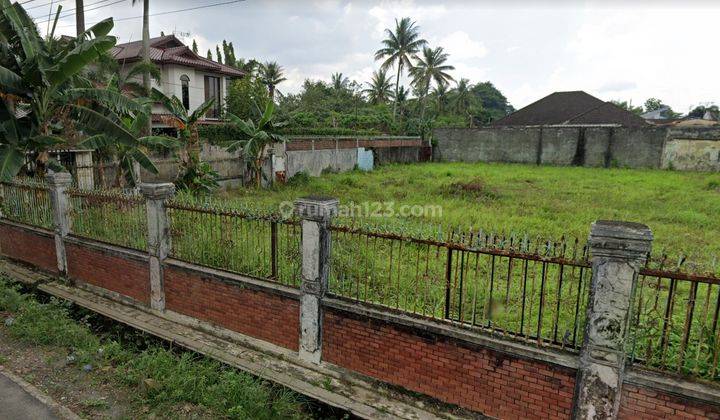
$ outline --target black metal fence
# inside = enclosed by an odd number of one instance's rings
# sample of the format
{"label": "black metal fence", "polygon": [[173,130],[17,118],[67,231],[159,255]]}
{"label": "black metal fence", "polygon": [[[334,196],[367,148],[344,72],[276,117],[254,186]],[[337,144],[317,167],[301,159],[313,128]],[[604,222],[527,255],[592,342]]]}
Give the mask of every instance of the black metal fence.
{"label": "black metal fence", "polygon": [[586,247],[577,241],[544,241],[471,232],[453,233],[440,240],[421,239],[385,232],[377,232],[340,226],[332,226],[333,239],[329,289],[333,294],[359,301],[377,304],[426,317],[446,320],[491,331],[497,334],[516,337],[541,345],[552,345],[576,350],[581,344],[590,274]]}
{"label": "black metal fence", "polygon": [[70,217],[71,221],[71,234],[77,236],[144,251],[147,247],[147,221],[145,200],[142,196],[121,191],[113,190],[85,190],[71,189],[66,192],[71,203]]}
{"label": "black metal fence", "polygon": [[640,272],[634,298],[633,315],[630,330],[632,341],[629,362],[647,367],[715,380],[720,379],[718,364],[720,360],[720,330],[718,326],[718,317],[720,313],[720,276],[715,272],[702,273],[682,269],[687,259],[681,258],[671,260],[667,256],[651,262]]}
{"label": "black metal fence", "polygon": [[10,182],[0,182],[0,216],[13,221],[47,229],[53,229],[53,220],[49,189],[44,182],[33,179],[20,179]]}
{"label": "black metal fence", "polygon": [[170,255],[174,258],[206,266],[266,279],[292,286],[299,286],[301,265],[301,232],[300,223],[295,220],[285,220],[273,215],[252,214],[240,211],[174,200],[166,204],[170,218],[172,248]]}

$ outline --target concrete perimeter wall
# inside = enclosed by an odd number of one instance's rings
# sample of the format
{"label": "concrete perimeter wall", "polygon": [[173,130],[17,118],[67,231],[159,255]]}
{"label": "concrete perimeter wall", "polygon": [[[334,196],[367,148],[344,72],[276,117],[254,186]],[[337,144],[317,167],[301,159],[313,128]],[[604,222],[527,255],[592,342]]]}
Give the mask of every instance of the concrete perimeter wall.
{"label": "concrete perimeter wall", "polygon": [[669,168],[684,170],[720,171],[720,128],[674,128],[658,127],[636,128],[614,127],[567,127],[551,126],[546,127],[513,127],[451,128],[435,129],[434,134],[437,144],[434,153],[435,160],[453,162],[498,162],[570,166],[649,168]]}

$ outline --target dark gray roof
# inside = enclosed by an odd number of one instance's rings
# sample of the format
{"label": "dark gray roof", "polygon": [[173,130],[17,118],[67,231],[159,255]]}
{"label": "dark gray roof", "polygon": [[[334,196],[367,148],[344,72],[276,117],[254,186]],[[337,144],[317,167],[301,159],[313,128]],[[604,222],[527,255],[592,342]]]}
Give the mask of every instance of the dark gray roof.
{"label": "dark gray roof", "polygon": [[490,124],[494,126],[524,126],[547,125],[594,125],[615,124],[623,126],[643,126],[647,124],[642,118],[609,102],[605,102],[583,91],[570,91],[568,92],[555,92]]}

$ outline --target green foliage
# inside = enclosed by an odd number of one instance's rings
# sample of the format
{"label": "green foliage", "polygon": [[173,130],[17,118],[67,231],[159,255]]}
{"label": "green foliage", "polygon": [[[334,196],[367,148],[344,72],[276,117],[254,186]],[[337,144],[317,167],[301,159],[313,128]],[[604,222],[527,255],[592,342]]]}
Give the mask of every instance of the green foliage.
{"label": "green foliage", "polygon": [[625,101],[615,100],[611,100],[610,102],[621,108],[631,112],[637,115],[641,115],[644,111],[642,106],[633,106],[631,102]]}
{"label": "green foliage", "polygon": [[200,162],[195,165],[187,167],[182,167],[175,182],[176,187],[180,190],[185,190],[200,194],[207,194],[216,190],[219,186],[218,181],[219,175],[208,162]]}
{"label": "green foliage", "polygon": [[269,100],[268,92],[266,87],[260,79],[252,77],[244,77],[235,81],[231,85],[228,93],[226,99],[227,112],[231,113],[244,120],[251,118],[258,118],[261,114]]}
{"label": "green foliage", "polygon": [[[30,295],[22,293],[19,288],[0,276],[0,312],[9,312],[14,319],[7,329],[10,335],[29,344],[64,348],[73,355],[76,365],[115,366],[114,373],[110,378],[120,385],[128,387],[139,403],[151,405],[153,412],[162,413],[165,409],[174,405],[189,403],[205,407],[218,416],[234,419],[265,419],[286,418],[299,419],[307,417],[297,395],[283,388],[277,387],[213,360],[190,352],[177,353],[154,344],[143,350],[137,350],[131,345],[96,336],[85,323],[75,321],[70,313],[71,303],[53,298],[47,303],[40,303]],[[91,401],[87,404],[98,404]]]}
{"label": "green foliage", "polygon": [[9,0],[0,0],[0,47],[4,52],[0,61],[0,91],[4,93],[0,99],[0,179],[9,179],[18,174],[25,164],[25,157],[29,154],[34,156],[37,175],[43,175],[48,166],[60,166],[49,157],[48,151],[68,143],[64,134],[81,130],[90,134],[104,133],[123,143],[134,142],[134,137],[118,123],[117,111],[140,111],[141,107],[118,93],[91,88],[91,82],[82,74],[86,67],[103,56],[115,45],[116,39],[108,35],[113,26],[113,19],[106,19],[94,25],[81,35],[70,40],[58,40],[51,34],[47,40],[40,36],[34,23],[19,3],[11,4]]}

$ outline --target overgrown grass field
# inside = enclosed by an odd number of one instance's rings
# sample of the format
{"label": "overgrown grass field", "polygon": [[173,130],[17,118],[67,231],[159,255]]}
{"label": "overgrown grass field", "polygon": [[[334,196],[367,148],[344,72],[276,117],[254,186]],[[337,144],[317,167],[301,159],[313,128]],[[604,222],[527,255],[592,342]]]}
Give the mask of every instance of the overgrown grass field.
{"label": "overgrown grass field", "polygon": [[442,205],[442,215],[419,217],[392,217],[378,222],[414,230],[437,229],[437,225],[479,229],[500,233],[536,236],[551,239],[567,237],[587,238],[591,223],[599,218],[639,222],[649,225],[655,235],[654,253],[686,254],[697,260],[710,264],[715,256],[720,255],[720,174],[651,170],[537,166],[506,164],[433,163],[414,165],[386,165],[368,173],[356,171],[313,178],[298,176],[285,185],[265,191],[239,189],[221,193],[222,198],[245,204],[271,208],[305,195],[320,194],[337,197],[342,204],[370,202],[394,202],[396,209],[403,205]]}

